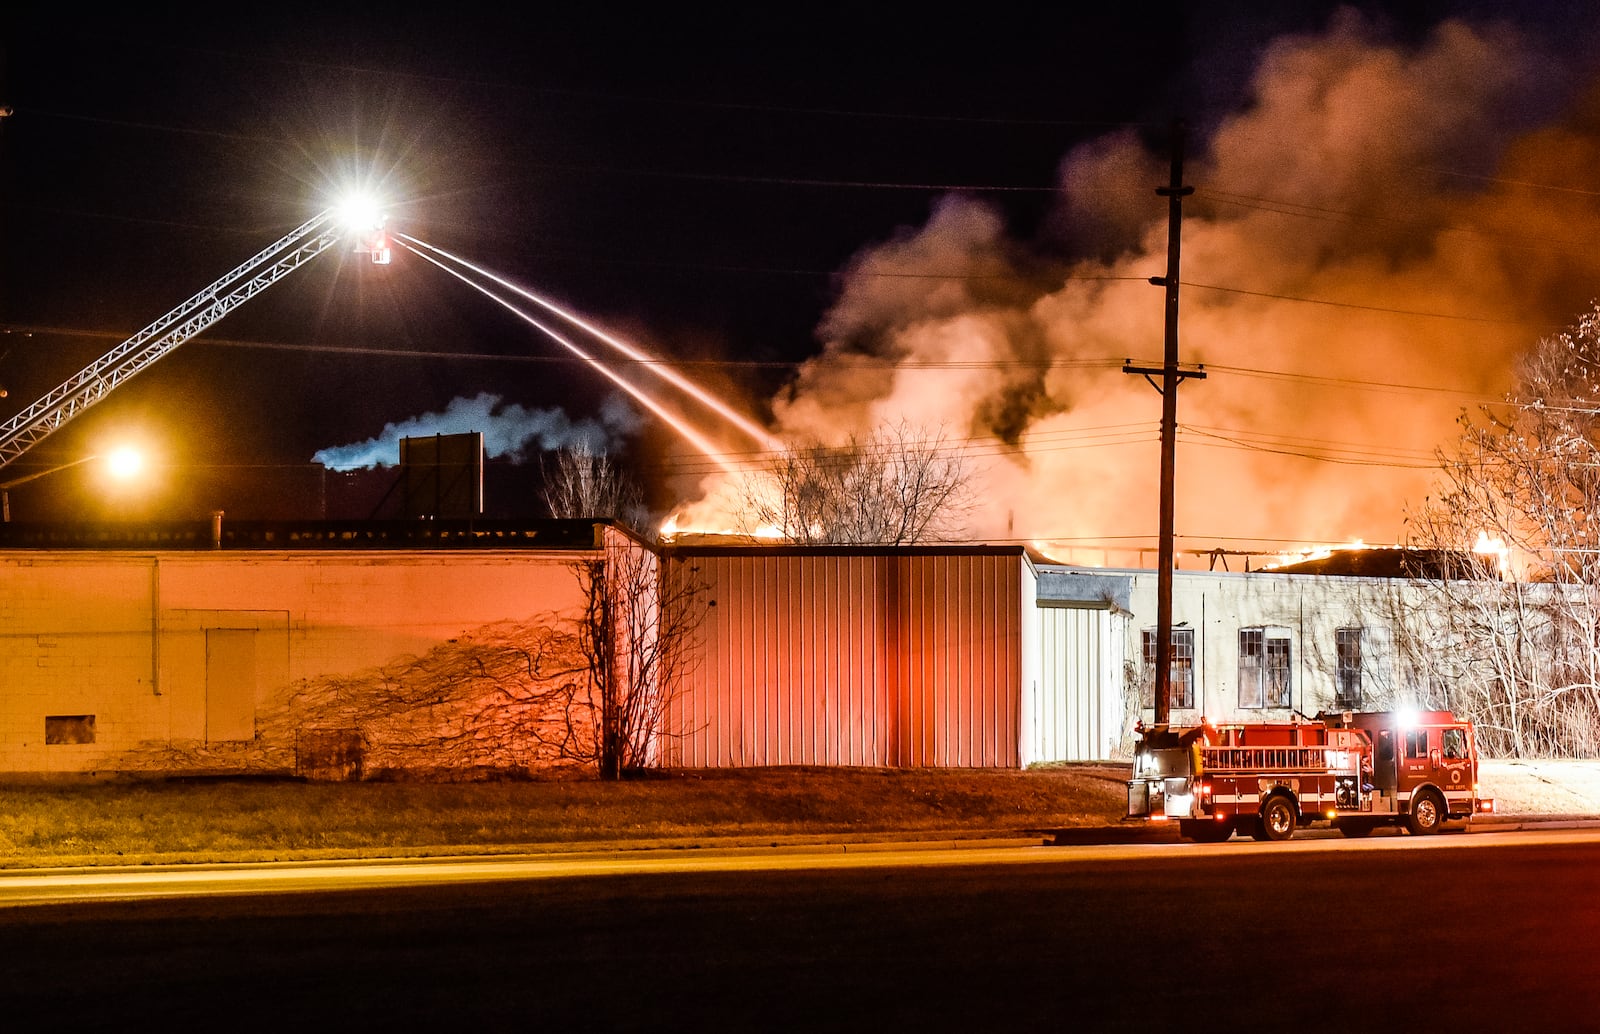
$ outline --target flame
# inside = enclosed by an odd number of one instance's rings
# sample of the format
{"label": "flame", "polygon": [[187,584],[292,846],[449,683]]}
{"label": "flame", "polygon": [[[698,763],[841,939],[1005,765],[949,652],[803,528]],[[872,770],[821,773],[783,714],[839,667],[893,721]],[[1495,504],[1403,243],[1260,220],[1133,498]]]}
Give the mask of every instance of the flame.
{"label": "flame", "polygon": [[1374,549],[1401,549],[1398,545],[1373,546],[1368,544],[1361,538],[1355,538],[1341,544],[1329,544],[1310,546],[1300,551],[1285,551],[1277,553],[1274,559],[1262,565],[1261,570],[1269,570],[1274,568],[1318,560],[1328,559],[1336,553]]}
{"label": "flame", "polygon": [[763,525],[752,530],[741,527],[731,511],[698,509],[692,505],[673,511],[658,528],[658,535],[664,541],[688,538],[699,540],[720,539],[741,543],[785,541],[785,536],[777,525]]}
{"label": "flame", "polygon": [[1491,536],[1485,531],[1480,531],[1472,548],[1473,553],[1494,555],[1504,558],[1509,552],[1509,548],[1501,539]]}
{"label": "flame", "polygon": [[1485,557],[1493,557],[1499,574],[1502,579],[1508,579],[1512,577],[1510,548],[1501,538],[1491,536],[1487,531],[1480,531],[1472,548],[1472,553]]}
{"label": "flame", "polygon": [[1068,563],[1054,548],[1050,543],[1044,540],[1034,539],[1029,544],[1029,548],[1052,563]]}

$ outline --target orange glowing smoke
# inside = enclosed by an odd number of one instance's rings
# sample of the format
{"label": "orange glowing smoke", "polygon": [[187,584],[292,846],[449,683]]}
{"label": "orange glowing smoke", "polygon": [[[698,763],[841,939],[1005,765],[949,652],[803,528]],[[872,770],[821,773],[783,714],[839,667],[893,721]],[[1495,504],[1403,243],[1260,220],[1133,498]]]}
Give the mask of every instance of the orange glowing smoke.
{"label": "orange glowing smoke", "polygon": [[[1414,48],[1391,42],[1349,11],[1318,36],[1282,38],[1265,51],[1242,106],[1213,126],[1191,126],[1186,181],[1198,189],[1184,206],[1180,349],[1183,362],[1207,364],[1208,380],[1186,382],[1179,395],[1177,526],[1181,549],[1250,543],[1284,550],[1319,541],[1399,542],[1405,513],[1431,490],[1435,449],[1454,440],[1457,414],[1506,390],[1513,355],[1572,320],[1600,289],[1600,215],[1589,174],[1600,162],[1600,108],[1592,97],[1534,119],[1529,113],[1550,96],[1554,64],[1509,30],[1446,21]],[[1163,292],[1146,281],[1165,269],[1166,203],[1153,189],[1167,181],[1166,154],[1126,131],[1085,143],[1060,163],[1060,208],[1026,243],[990,205],[964,196],[941,199],[924,226],[863,249],[848,266],[840,295],[822,323],[826,345],[773,404],[779,437],[832,440],[906,418],[972,440],[983,470],[972,538],[1050,541],[1060,548],[1153,545],[1157,524],[1159,397],[1143,379],[1121,373],[1123,359],[1159,364],[1163,338]],[[733,491],[719,474],[678,517],[679,527],[727,527]]]}

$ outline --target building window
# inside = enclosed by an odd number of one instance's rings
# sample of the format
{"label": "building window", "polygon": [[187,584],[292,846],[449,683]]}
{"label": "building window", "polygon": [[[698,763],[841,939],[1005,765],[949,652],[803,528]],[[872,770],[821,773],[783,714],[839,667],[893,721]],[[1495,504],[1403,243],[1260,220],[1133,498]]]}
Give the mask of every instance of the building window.
{"label": "building window", "polygon": [[[1169,670],[1169,709],[1194,708],[1194,636],[1192,628],[1173,628],[1171,632],[1171,654]],[[1143,707],[1153,708],[1155,704],[1154,694],[1157,635],[1155,629],[1145,629],[1141,632],[1144,663]]]}
{"label": "building window", "polygon": [[1358,627],[1336,628],[1336,691],[1335,704],[1337,708],[1355,710],[1363,707],[1362,666],[1362,629]]}
{"label": "building window", "polygon": [[1291,705],[1291,658],[1290,641],[1286,632],[1257,627],[1240,629],[1239,646],[1239,707],[1244,708],[1287,707]]}
{"label": "building window", "polygon": [[90,715],[45,716],[45,745],[91,744],[95,742],[95,715]]}

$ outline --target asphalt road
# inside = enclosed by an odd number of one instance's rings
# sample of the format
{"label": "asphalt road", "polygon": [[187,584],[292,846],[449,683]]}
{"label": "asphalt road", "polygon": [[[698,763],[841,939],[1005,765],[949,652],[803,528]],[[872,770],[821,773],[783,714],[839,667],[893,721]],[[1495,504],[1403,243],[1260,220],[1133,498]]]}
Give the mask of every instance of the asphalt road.
{"label": "asphalt road", "polygon": [[1591,888],[1600,855],[1600,831],[1581,829],[1422,838],[1308,839],[1285,844],[1154,844],[803,851],[680,852],[364,865],[280,866],[134,873],[98,871],[0,875],[0,1014],[7,1030],[473,1030],[982,1031],[1044,1026],[1064,1030],[1368,1030],[1379,1026],[1464,1031],[1590,1030],[1600,1025],[1594,934],[1600,927],[1600,899]]}

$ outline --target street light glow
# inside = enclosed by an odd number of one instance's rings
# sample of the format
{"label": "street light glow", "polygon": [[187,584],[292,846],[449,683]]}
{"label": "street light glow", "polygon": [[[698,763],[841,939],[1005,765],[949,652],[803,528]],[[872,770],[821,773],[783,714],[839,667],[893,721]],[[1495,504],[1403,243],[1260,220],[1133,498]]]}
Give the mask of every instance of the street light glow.
{"label": "street light glow", "polygon": [[142,453],[131,446],[119,446],[105,455],[107,469],[114,478],[126,481],[138,475],[144,466]]}
{"label": "street light glow", "polygon": [[105,469],[115,481],[128,481],[143,469],[143,456],[135,447],[123,445],[104,452],[94,453],[32,473],[0,482],[0,522],[9,523],[11,519],[9,494],[11,489],[63,471],[81,467],[97,460],[106,460]]}

